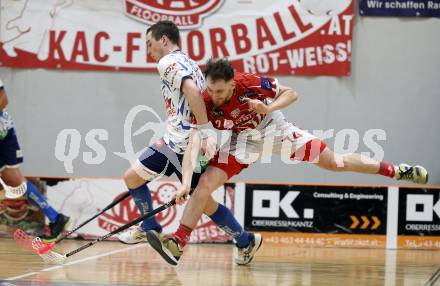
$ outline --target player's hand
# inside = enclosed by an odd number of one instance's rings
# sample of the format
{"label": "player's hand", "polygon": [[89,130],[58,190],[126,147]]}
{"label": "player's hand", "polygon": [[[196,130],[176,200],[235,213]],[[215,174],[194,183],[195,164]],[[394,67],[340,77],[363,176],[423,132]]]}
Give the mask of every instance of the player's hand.
{"label": "player's hand", "polygon": [[244,98],[245,101],[248,102],[249,106],[250,109],[260,114],[266,114],[270,112],[270,110],[268,106],[263,102],[259,100],[256,99]]}
{"label": "player's hand", "polygon": [[180,205],[184,203],[185,203],[186,200],[190,192],[190,185],[186,184],[181,184],[181,185],[177,191],[174,196],[175,201],[176,199],[176,204]]}
{"label": "player's hand", "polygon": [[217,147],[215,138],[212,136],[210,136],[202,140],[201,148],[202,150],[203,155],[209,159],[211,159],[213,158],[217,151]]}

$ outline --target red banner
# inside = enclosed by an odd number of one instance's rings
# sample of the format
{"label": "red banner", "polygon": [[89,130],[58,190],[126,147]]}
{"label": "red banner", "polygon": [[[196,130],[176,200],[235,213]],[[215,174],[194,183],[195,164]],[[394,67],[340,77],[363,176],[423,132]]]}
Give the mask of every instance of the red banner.
{"label": "red banner", "polygon": [[202,66],[211,57],[228,57],[238,70],[263,74],[280,74],[349,76],[351,71],[351,62],[354,0],[317,0],[271,1],[269,6],[267,1],[250,1],[242,2],[219,0],[187,1],[155,1],[137,0],[113,1],[97,0],[78,3],[74,0],[60,2],[55,0],[42,3],[38,1],[21,1],[5,0],[1,18],[0,49],[1,64],[9,67],[96,70],[156,71],[156,63],[148,57],[145,42],[145,31],[148,26],[160,20],[170,20],[176,23],[181,30],[181,48]]}

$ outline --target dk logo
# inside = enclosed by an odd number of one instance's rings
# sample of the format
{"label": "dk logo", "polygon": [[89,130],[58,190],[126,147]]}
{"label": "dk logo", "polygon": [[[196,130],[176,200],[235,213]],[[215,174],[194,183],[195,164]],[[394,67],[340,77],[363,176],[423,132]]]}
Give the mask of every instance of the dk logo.
{"label": "dk logo", "polygon": [[406,215],[406,221],[432,222],[434,219],[434,212],[440,219],[440,200],[434,203],[434,195],[430,194],[407,194]]}
{"label": "dk logo", "polygon": [[[292,205],[297,198],[300,193],[299,191],[290,191],[285,194],[281,197],[281,192],[277,190],[253,190],[253,196],[252,217],[280,218],[280,209],[287,218],[301,218],[297,211]],[[303,209],[302,217],[305,219],[313,219],[314,215],[314,210],[309,208]]]}

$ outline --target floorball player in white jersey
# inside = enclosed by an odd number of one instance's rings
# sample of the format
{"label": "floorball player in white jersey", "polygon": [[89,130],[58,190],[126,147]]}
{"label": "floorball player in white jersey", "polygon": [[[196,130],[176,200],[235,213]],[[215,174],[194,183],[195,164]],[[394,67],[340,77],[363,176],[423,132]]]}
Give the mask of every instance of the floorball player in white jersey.
{"label": "floorball player in white jersey", "polygon": [[[207,127],[208,119],[202,93],[206,89],[204,76],[197,64],[179,49],[178,43],[180,38],[179,31],[175,24],[169,21],[161,21],[147,29],[147,38],[146,42],[149,55],[157,62],[161,80],[161,89],[165,101],[168,118],[167,123],[167,131],[161,139],[147,149],[131,167],[125,172],[124,180],[137,206],[142,214],[152,210],[152,198],[147,183],[162,175],[171,176],[174,172],[180,180],[182,176],[182,159],[189,140],[190,128],[199,129],[201,137],[206,137],[204,131]],[[254,235],[245,231],[232,215],[231,211],[211,198],[207,204],[204,212],[221,228],[232,236],[240,247],[248,247]],[[119,235],[119,240],[125,243],[132,244],[146,241],[146,231],[153,230],[160,233],[162,229],[155,217],[143,221],[140,227],[135,227]],[[203,153],[208,157],[213,156],[216,148],[215,143],[206,138],[204,142]],[[191,186],[195,187],[202,172],[193,175]]]}

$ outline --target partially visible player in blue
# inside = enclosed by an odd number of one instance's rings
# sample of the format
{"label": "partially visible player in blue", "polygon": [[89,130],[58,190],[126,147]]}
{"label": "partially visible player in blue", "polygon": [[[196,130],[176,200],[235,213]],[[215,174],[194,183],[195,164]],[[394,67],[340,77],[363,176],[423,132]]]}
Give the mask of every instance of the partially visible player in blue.
{"label": "partially visible player in blue", "polygon": [[48,242],[56,240],[67,227],[70,223],[70,218],[58,212],[50,206],[44,197],[31,182],[26,180],[20,171],[19,166],[23,161],[22,151],[20,148],[17,138],[15,129],[11,118],[8,114],[5,109],[8,103],[8,98],[2,81],[0,77],[0,174],[2,179],[8,186],[15,187],[25,184],[26,190],[24,195],[31,204],[42,210],[49,221],[50,234],[41,238],[45,241]]}
{"label": "partially visible player in blue", "polygon": [[[161,81],[161,89],[165,101],[167,114],[167,128],[163,138],[148,148],[133,165],[125,173],[124,180],[137,206],[142,214],[152,210],[152,199],[147,183],[163,175],[170,176],[175,173],[181,181],[182,158],[189,142],[190,128],[196,128],[201,132],[203,138],[208,122],[207,115],[202,93],[206,88],[204,76],[197,64],[181,51],[178,45],[180,38],[179,30],[175,24],[169,21],[161,21],[148,28],[146,44],[149,55],[156,61]],[[204,211],[218,226],[233,237],[239,247],[245,247],[250,244],[253,234],[244,231],[229,209],[215,201],[211,197]],[[119,240],[125,243],[132,244],[146,241],[146,231],[153,230],[161,232],[161,227],[154,217],[143,222],[140,227],[135,227],[119,235]],[[205,146],[203,150],[208,157],[214,155],[216,146],[214,141],[205,140]],[[196,187],[200,173],[194,174],[191,186]]]}

